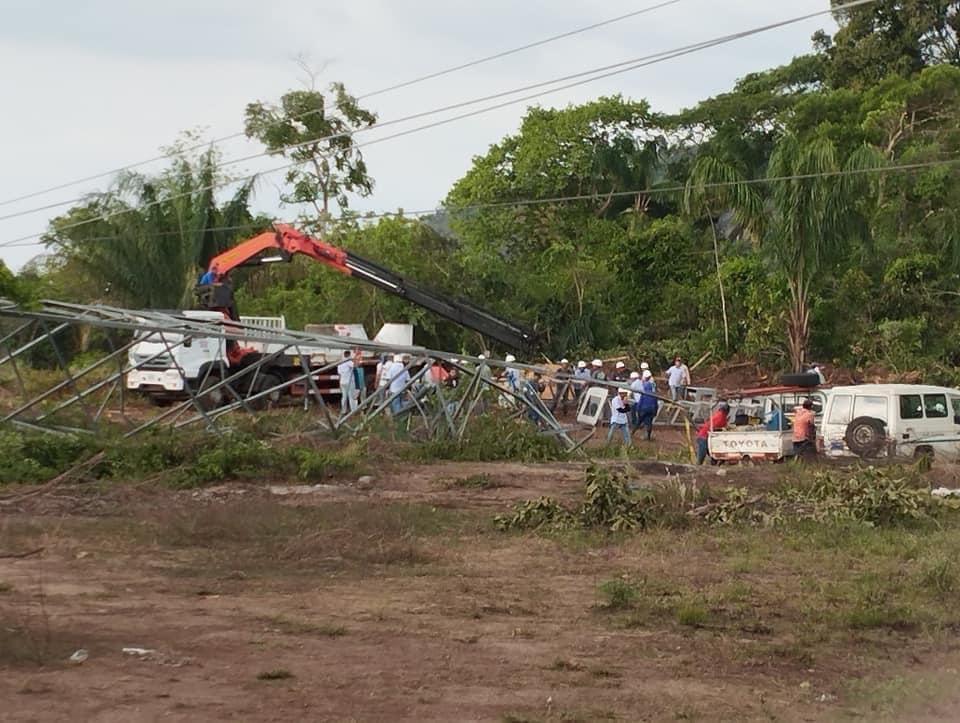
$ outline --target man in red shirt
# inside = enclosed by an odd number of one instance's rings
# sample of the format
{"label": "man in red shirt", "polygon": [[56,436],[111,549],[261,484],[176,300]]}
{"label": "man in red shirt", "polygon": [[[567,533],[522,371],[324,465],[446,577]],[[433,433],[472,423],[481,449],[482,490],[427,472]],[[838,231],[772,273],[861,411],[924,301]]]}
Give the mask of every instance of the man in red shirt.
{"label": "man in red shirt", "polygon": [[697,432],[696,445],[696,465],[702,465],[708,455],[708,439],[710,431],[715,430],[720,431],[726,428],[728,422],[729,406],[727,402],[721,402],[717,409],[705,423],[701,425]]}
{"label": "man in red shirt", "polygon": [[816,455],[816,436],[815,415],[812,400],[806,398],[800,407],[796,408],[793,421],[793,442],[795,453],[799,455],[808,455],[812,452]]}

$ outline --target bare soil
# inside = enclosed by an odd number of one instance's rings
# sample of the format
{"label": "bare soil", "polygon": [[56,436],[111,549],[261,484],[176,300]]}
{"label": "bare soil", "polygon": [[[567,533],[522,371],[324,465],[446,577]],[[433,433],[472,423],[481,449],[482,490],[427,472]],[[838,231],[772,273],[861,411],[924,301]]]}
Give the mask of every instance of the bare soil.
{"label": "bare soil", "polygon": [[[960,714],[960,647],[953,637],[892,628],[851,633],[824,628],[806,629],[807,577],[843,576],[829,550],[795,551],[764,532],[759,547],[748,532],[653,531],[622,540],[558,539],[496,532],[489,519],[515,502],[548,494],[573,502],[583,486],[582,463],[388,465],[364,483],[352,479],[281,495],[260,484],[226,484],[189,492],[137,486],[67,487],[0,509],[0,554],[44,549],[29,557],[0,559],[0,714],[4,721],[245,721],[828,720],[906,715],[916,720],[955,720]],[[648,481],[679,473],[707,483],[762,488],[779,482],[774,467],[693,470],[660,462],[636,462]],[[629,579],[645,591],[646,607],[620,611],[605,608],[597,586],[612,579]],[[850,686],[857,681],[906,681],[894,708],[884,708],[874,692],[858,697]],[[704,608],[702,616],[680,614],[686,601]],[[89,654],[82,664],[67,661],[80,648]],[[917,680],[937,681],[934,687],[909,688]]]}

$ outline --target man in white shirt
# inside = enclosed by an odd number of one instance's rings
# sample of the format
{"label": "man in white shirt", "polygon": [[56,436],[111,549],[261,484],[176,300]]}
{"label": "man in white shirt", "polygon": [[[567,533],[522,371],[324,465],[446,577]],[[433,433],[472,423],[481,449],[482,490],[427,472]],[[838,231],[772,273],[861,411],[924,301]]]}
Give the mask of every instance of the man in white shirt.
{"label": "man in white shirt", "polygon": [[348,349],[343,352],[343,359],[337,368],[341,398],[341,415],[345,415],[348,411],[354,411],[357,407],[357,401],[354,394],[355,385],[354,382],[354,364],[351,353]]}
{"label": "man in white shirt", "polygon": [[[391,396],[399,394],[409,382],[411,378],[403,359],[403,356],[398,354],[394,356],[394,360],[387,372],[389,381],[389,392]],[[391,401],[391,415],[396,416],[401,412],[403,401],[401,396],[395,396]]]}
{"label": "man in white shirt", "polygon": [[674,364],[667,372],[667,380],[673,402],[686,399],[686,389],[690,382],[690,373],[688,368],[682,361],[681,357],[675,357]]}
{"label": "man in white shirt", "polygon": [[611,443],[615,431],[619,430],[622,434],[624,445],[631,446],[631,439],[629,425],[628,414],[631,408],[628,398],[629,393],[627,389],[619,389],[617,395],[610,402],[611,415],[607,438],[607,445]]}

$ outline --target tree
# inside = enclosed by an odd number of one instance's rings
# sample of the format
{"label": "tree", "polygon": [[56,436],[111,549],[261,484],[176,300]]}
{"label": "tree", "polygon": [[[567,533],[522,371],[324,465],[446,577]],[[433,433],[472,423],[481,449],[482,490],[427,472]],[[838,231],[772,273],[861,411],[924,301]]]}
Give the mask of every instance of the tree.
{"label": "tree", "polygon": [[[957,37],[960,26],[960,2],[956,0],[879,0],[871,4],[839,12],[840,30],[831,38],[822,32],[814,36],[815,43],[829,61],[826,76],[833,87],[867,88],[892,74],[909,77],[918,73],[925,67],[942,63],[960,66],[960,42]],[[833,6],[843,5],[848,0],[831,0]]]}
{"label": "tree", "polygon": [[218,203],[213,187],[227,180],[219,170],[217,153],[212,149],[193,159],[177,149],[171,166],[155,178],[129,172],[121,176],[110,191],[97,194],[51,222],[51,228],[43,240],[61,256],[61,265],[66,264],[88,277],[100,291],[97,299],[109,298],[135,308],[177,308],[190,303],[190,295],[200,270],[206,267],[210,258],[233,244],[236,239],[243,238],[269,226],[269,220],[252,216],[248,207],[254,181],[249,179],[223,204]]}
{"label": "tree", "polygon": [[348,207],[350,192],[366,197],[373,191],[374,182],[368,171],[362,154],[355,144],[354,135],[357,131],[374,126],[377,119],[375,114],[362,108],[356,98],[347,93],[343,83],[332,83],[329,87],[329,97],[312,88],[290,92],[282,96],[278,106],[257,101],[246,107],[246,135],[263,143],[271,154],[288,158],[295,164],[287,171],[286,181],[293,188],[280,196],[286,204],[312,204],[317,217],[302,219],[304,225],[313,228],[325,239],[331,220],[330,205],[335,202],[342,211]]}

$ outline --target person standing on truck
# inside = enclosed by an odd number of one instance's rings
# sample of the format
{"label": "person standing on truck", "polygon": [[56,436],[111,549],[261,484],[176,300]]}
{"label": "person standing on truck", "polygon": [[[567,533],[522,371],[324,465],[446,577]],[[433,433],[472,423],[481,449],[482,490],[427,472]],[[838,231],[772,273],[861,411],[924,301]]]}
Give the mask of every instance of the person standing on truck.
{"label": "person standing on truck", "polygon": [[796,408],[793,421],[793,447],[796,455],[805,457],[816,454],[816,435],[815,414],[813,410],[813,401],[808,398],[803,401],[802,405]]}
{"label": "person standing on truck", "polygon": [[722,431],[727,426],[730,407],[726,402],[721,402],[717,409],[703,425],[698,429],[696,439],[696,464],[699,465],[703,464],[708,455],[708,448],[709,433],[714,430]]}
{"label": "person standing on truck", "polygon": [[683,362],[679,356],[675,358],[674,363],[667,372],[667,380],[673,402],[686,399],[686,389],[689,385],[691,381],[690,372],[687,366]]}
{"label": "person standing on truck", "polygon": [[610,402],[611,415],[607,438],[607,446],[611,443],[615,431],[619,430],[622,434],[624,445],[629,447],[632,443],[629,427],[628,414],[631,408],[631,405],[628,399],[628,389],[619,389],[617,395]]}
{"label": "person standing on truck", "polygon": [[356,410],[357,403],[353,393],[355,388],[354,379],[354,363],[352,359],[352,353],[348,350],[344,350],[343,355],[343,360],[338,364],[337,369],[341,399],[341,415],[345,415],[350,411]]}

